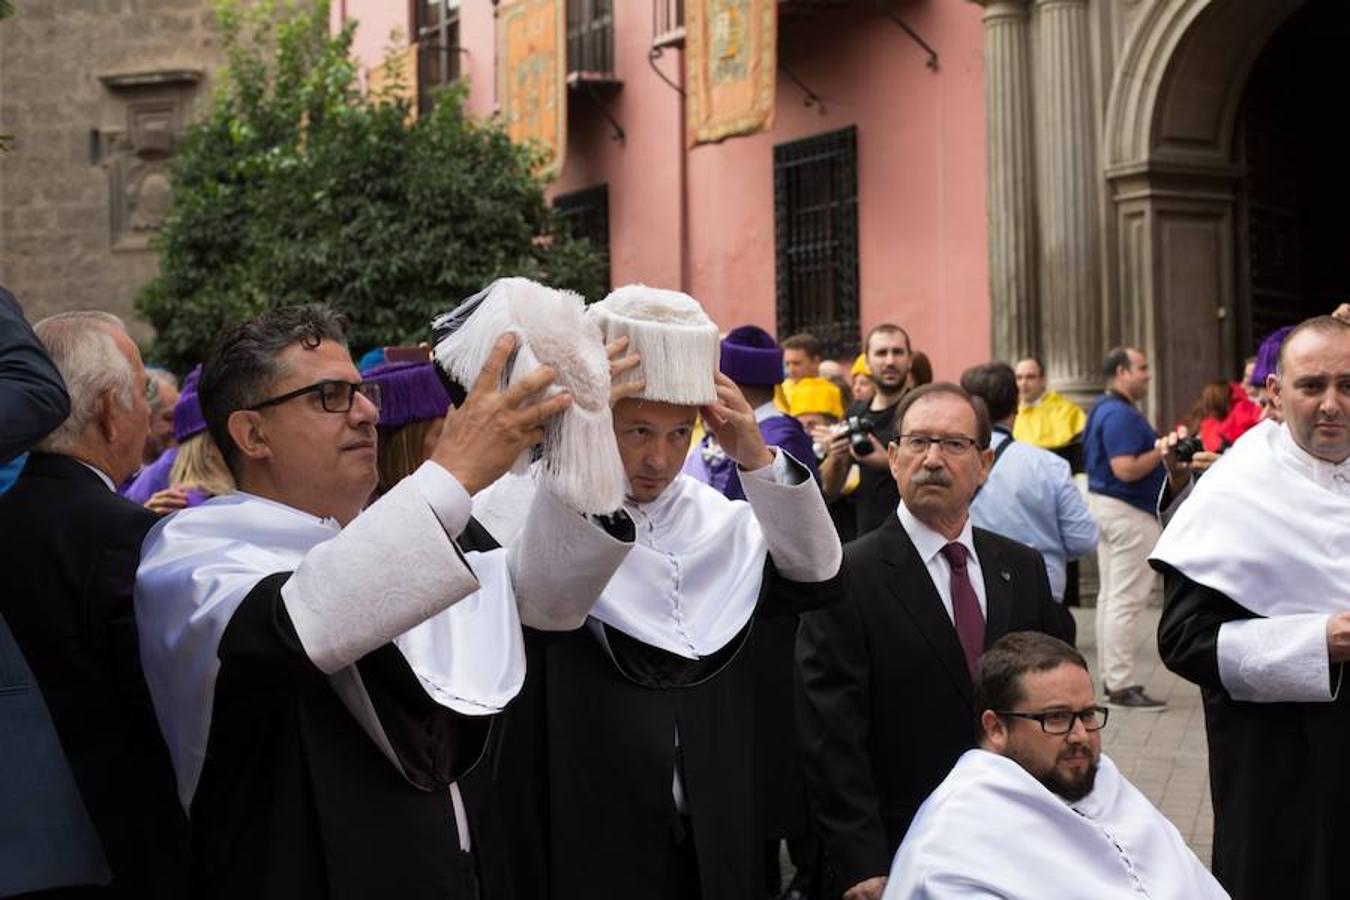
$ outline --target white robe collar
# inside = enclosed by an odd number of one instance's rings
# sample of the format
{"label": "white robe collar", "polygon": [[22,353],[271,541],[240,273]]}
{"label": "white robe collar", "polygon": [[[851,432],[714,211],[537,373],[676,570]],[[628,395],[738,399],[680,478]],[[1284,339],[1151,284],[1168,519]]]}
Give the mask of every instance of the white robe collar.
{"label": "white robe collar", "polygon": [[1089,896],[1097,900],[1208,900],[1229,896],[1185,844],[1177,829],[1122,775],[1107,756],[1101,756],[1093,792],[1072,805],[1050,791],[1013,760],[980,749],[967,751],[919,810],[895,858],[884,895],[887,900],[937,900],[973,896],[1074,900]]}
{"label": "white robe collar", "polygon": [[769,548],[749,503],[728,500],[716,490],[682,473],[653,501],[646,503],[626,502],[624,507],[636,525],[636,544],[604,590],[591,615],[595,619],[645,643],[689,659],[697,659],[723,649],[747,624],[758,602]]}
{"label": "white robe collar", "polygon": [[[205,761],[219,661],[216,649],[237,607],[260,580],[271,574],[293,572],[309,551],[339,534],[336,520],[321,519],[275,501],[236,491],[159,521],[144,540],[135,589],[135,607],[144,673],[177,775],[180,800],[189,809]],[[525,661],[517,609],[511,592],[504,551],[464,554],[480,579],[481,589],[394,640],[431,699],[466,716],[499,712],[523,684]],[[401,774],[403,770],[378,720],[355,665],[328,676],[337,694],[365,731]],[[370,591],[375,598],[386,586],[387,572],[371,571]]]}
{"label": "white robe collar", "polygon": [[1175,568],[1191,580],[1219,592],[1259,617],[1350,610],[1350,480],[1350,465],[1334,465],[1311,457],[1295,444],[1285,425],[1266,421],[1249,430],[1205,473],[1164,531],[1150,558]]}

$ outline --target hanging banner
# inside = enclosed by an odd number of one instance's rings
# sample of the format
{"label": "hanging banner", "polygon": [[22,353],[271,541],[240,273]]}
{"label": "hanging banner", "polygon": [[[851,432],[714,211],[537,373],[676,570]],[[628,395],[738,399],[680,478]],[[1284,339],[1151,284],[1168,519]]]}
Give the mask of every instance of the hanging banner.
{"label": "hanging banner", "polygon": [[688,145],[720,141],[731,136],[749,134],[772,128],[774,117],[777,58],[777,0],[685,0],[685,36],[687,101],[686,106]]}
{"label": "hanging banner", "polygon": [[519,143],[533,141],[542,146],[546,155],[539,174],[550,179],[562,170],[567,138],[566,30],[565,0],[513,0],[499,7],[497,28],[498,96],[502,120],[512,141]]}

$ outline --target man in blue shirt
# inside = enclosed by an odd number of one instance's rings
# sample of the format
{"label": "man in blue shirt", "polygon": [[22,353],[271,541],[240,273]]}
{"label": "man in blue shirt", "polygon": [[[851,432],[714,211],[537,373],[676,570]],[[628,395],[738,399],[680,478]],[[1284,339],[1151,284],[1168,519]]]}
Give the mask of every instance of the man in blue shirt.
{"label": "man in blue shirt", "polygon": [[995,458],[984,484],[969,507],[973,524],[1028,545],[1040,552],[1045,562],[1051,591],[1056,602],[1062,602],[1066,583],[1066,561],[1084,556],[1098,548],[1098,529],[1075,483],[1068,463],[1054,453],[1013,438],[1012,432],[1017,415],[1018,391],[1014,369],[1005,363],[997,362],[969,368],[961,377],[961,387],[985,402],[993,424],[991,444]]}
{"label": "man in blue shirt", "polygon": [[1085,428],[1084,454],[1089,483],[1089,506],[1100,528],[1098,555],[1100,575],[1096,621],[1099,665],[1110,705],[1146,710],[1160,710],[1165,704],[1148,696],[1134,678],[1135,623],[1153,588],[1155,576],[1146,561],[1161,532],[1155,513],[1155,503],[1166,475],[1157,446],[1157,434],[1134,404],[1146,395],[1151,377],[1146,356],[1135,348],[1114,348],[1106,355],[1103,372],[1108,387],[1091,412]]}

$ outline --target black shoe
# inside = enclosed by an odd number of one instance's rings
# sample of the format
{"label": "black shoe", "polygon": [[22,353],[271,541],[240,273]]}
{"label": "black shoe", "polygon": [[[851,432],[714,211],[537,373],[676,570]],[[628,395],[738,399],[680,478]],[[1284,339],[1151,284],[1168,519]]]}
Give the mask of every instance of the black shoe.
{"label": "black shoe", "polygon": [[1108,706],[1147,712],[1161,712],[1166,706],[1165,702],[1152,698],[1146,694],[1141,686],[1132,686],[1116,691],[1108,691]]}

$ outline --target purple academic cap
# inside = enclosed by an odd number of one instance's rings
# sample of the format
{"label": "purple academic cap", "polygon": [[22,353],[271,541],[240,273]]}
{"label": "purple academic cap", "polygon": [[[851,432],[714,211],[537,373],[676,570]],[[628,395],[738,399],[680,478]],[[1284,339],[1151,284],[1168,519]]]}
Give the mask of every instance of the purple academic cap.
{"label": "purple academic cap", "polygon": [[1285,326],[1274,331],[1263,340],[1258,349],[1256,361],[1251,378],[1251,384],[1256,387],[1264,387],[1268,375],[1275,373],[1278,361],[1280,349],[1284,340],[1294,326]]}
{"label": "purple academic cap", "polygon": [[394,428],[414,422],[425,421],[446,415],[450,406],[450,398],[433,362],[394,362],[381,364],[364,373],[364,380],[380,383],[381,389],[380,416],[378,426],[382,428]]}
{"label": "purple academic cap", "polygon": [[203,366],[199,364],[190,371],[183,382],[181,392],[173,412],[175,441],[180,444],[190,437],[205,430],[207,426],[205,422],[198,396],[198,384]]}
{"label": "purple academic cap", "polygon": [[722,373],[738,384],[771,387],[783,381],[783,353],[772,336],[758,326],[746,325],[731,330],[721,341],[720,366]]}

